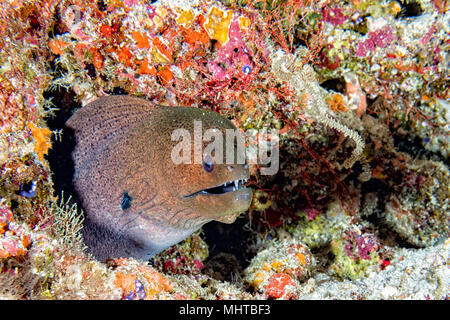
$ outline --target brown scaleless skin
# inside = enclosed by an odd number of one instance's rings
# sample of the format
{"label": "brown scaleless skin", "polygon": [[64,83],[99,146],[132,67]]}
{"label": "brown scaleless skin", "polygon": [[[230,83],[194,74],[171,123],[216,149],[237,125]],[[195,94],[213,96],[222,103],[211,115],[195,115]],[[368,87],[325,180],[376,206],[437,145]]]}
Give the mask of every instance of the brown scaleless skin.
{"label": "brown scaleless skin", "polygon": [[[91,253],[99,260],[121,257],[132,257],[144,260],[184,239],[207,222],[214,220],[232,224],[239,214],[247,210],[251,202],[252,190],[241,185],[249,176],[248,166],[244,164],[215,164],[209,173],[202,163],[183,164],[175,165],[171,157],[172,149],[181,142],[171,140],[173,130],[181,128],[186,129],[191,137],[191,155],[193,154],[194,120],[201,120],[203,132],[213,128],[220,130],[225,138],[225,129],[237,129],[231,122],[215,112],[196,108],[159,106],[146,100],[128,96],[111,96],[100,98],[77,111],[66,124],[75,131],[77,145],[72,155],[75,164],[74,185],[80,197],[85,211],[84,240]],[[203,148],[209,143],[203,142]],[[226,144],[224,140],[224,155]]]}

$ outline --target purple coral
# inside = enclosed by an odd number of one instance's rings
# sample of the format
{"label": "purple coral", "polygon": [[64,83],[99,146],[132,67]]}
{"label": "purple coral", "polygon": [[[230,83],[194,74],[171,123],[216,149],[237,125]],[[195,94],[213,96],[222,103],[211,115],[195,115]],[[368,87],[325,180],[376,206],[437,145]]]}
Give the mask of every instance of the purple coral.
{"label": "purple coral", "polygon": [[344,22],[348,20],[348,17],[344,15],[341,9],[339,8],[330,8],[326,7],[323,11],[324,20],[334,25],[334,26],[338,25],[342,25]]}
{"label": "purple coral", "polygon": [[138,279],[136,279],[135,282],[136,293],[138,298],[141,299],[145,299],[146,297],[145,287],[144,286],[142,282]]}
{"label": "purple coral", "polygon": [[20,190],[20,194],[21,196],[30,198],[35,196],[36,192],[37,185],[37,181],[32,181],[31,183],[21,186]]}
{"label": "purple coral", "polygon": [[383,28],[369,33],[367,38],[364,42],[359,42],[356,51],[356,55],[362,57],[366,56],[367,53],[375,51],[376,47],[384,48],[385,47],[394,40],[394,36],[392,33],[392,29],[389,25]]}
{"label": "purple coral", "polygon": [[131,292],[122,299],[127,300],[134,300],[136,299],[136,295],[133,291],[129,291]]}
{"label": "purple coral", "polygon": [[351,230],[346,233],[347,237],[347,242],[344,247],[344,251],[347,255],[355,261],[359,258],[360,259],[369,260],[371,259],[370,254],[375,251],[379,248],[377,239],[374,235],[370,234],[359,234],[358,232]]}
{"label": "purple coral", "polygon": [[242,68],[242,70],[244,74],[248,74],[251,73],[251,69],[252,70],[250,66],[246,65],[245,64]]}
{"label": "purple coral", "polygon": [[139,279],[136,279],[135,282],[135,290],[129,291],[131,292],[122,299],[127,300],[135,300],[136,298],[141,300],[146,298],[145,286],[144,285]]}

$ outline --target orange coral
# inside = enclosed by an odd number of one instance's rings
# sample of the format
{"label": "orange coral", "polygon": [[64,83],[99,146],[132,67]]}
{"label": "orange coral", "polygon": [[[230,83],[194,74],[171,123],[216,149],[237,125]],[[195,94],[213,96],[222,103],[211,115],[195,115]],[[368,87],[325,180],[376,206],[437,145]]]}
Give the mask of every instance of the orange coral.
{"label": "orange coral", "polygon": [[136,41],[138,48],[144,49],[148,49],[150,46],[149,40],[148,37],[141,33],[137,31],[133,31],[131,34],[134,40]]}
{"label": "orange coral", "polygon": [[166,84],[172,79],[173,79],[173,74],[169,67],[167,66],[165,66],[161,68],[160,67],[159,74],[161,78],[163,83]]}
{"label": "orange coral", "polygon": [[145,59],[141,61],[139,66],[138,73],[142,75],[143,74],[156,75],[156,71],[154,67],[149,65],[149,63],[148,58],[143,58]]}
{"label": "orange coral", "polygon": [[337,93],[335,94],[334,94],[326,100],[326,101],[331,109],[336,112],[343,111],[347,111],[349,110],[345,105],[344,99],[342,95],[338,93]]}
{"label": "orange coral", "polygon": [[170,281],[158,272],[151,268],[143,266],[137,266],[138,270],[143,273],[144,278],[146,279],[149,285],[147,291],[149,298],[154,298],[155,295],[163,291],[168,292],[172,291],[173,287]]}
{"label": "orange coral", "polygon": [[300,253],[296,253],[296,256],[298,260],[301,264],[301,265],[305,266],[306,264],[306,258],[304,254]]}
{"label": "orange coral", "polygon": [[49,41],[49,47],[52,52],[53,53],[57,55],[61,55],[64,53],[63,49],[68,45],[67,43],[60,39],[56,39]]}
{"label": "orange coral", "polygon": [[130,51],[127,47],[122,47],[124,48],[120,48],[116,51],[119,61],[123,64],[129,66],[133,65],[131,63],[131,61],[132,55]]}
{"label": "orange coral", "polygon": [[[114,262],[118,267],[113,285],[123,290],[123,296],[125,299],[132,298],[136,298],[132,296],[137,296],[141,299],[156,299],[161,298],[164,293],[168,293],[172,291],[173,287],[170,281],[151,267],[138,265],[132,260],[121,258],[119,259],[115,259]],[[145,289],[145,294],[142,293]]]}
{"label": "orange coral", "polygon": [[276,273],[269,278],[269,284],[265,286],[266,292],[268,297],[277,299],[282,297],[287,298],[293,297],[292,293],[286,292],[286,286],[296,286],[294,280],[288,275],[284,273]]}
{"label": "orange coral", "polygon": [[43,155],[48,153],[48,149],[51,148],[51,142],[50,137],[52,133],[49,129],[45,128],[40,128],[36,126],[33,122],[28,122],[28,128],[31,130],[33,137],[35,140],[34,150],[38,156],[40,161],[43,161]]}
{"label": "orange coral", "polygon": [[100,31],[105,37],[109,37],[113,35],[114,31],[114,30],[111,26],[107,25],[102,25],[99,30],[100,30]]}
{"label": "orange coral", "polygon": [[132,274],[128,274],[120,272],[119,271],[116,275],[116,280],[115,278],[114,284],[115,286],[120,288],[127,294],[135,290],[135,282],[137,278],[138,277]]}
{"label": "orange coral", "polygon": [[103,67],[103,57],[100,52],[97,48],[92,47],[90,48],[89,49],[90,54],[91,53],[93,61],[94,67],[99,70],[101,70]]}
{"label": "orange coral", "polygon": [[207,34],[204,30],[200,31],[196,31],[191,29],[183,28],[181,26],[182,33],[186,42],[192,45],[194,45],[198,43],[207,44],[209,40],[209,38]]}
{"label": "orange coral", "polygon": [[165,63],[171,62],[173,58],[172,56],[172,52],[173,50],[165,45],[158,37],[152,38],[152,42],[156,49],[152,52],[154,58],[156,62]]}

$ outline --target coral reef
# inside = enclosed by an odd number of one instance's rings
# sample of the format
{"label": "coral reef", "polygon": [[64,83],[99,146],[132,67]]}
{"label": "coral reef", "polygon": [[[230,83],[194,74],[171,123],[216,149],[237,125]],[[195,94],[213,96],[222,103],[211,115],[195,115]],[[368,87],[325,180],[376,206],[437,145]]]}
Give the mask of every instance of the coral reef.
{"label": "coral reef", "polygon": [[[330,1],[290,0],[227,1],[63,0],[17,1],[0,3],[0,298],[14,299],[447,299],[450,289],[448,269],[449,241],[449,89],[448,85],[450,17],[447,1]],[[252,164],[249,184],[255,191],[250,212],[239,222],[226,227],[239,229],[242,255],[232,255],[223,245],[220,253],[209,256],[218,246],[200,232],[143,263],[130,258],[98,262],[85,252],[80,231],[84,217],[73,190],[58,186],[57,172],[70,170],[53,170],[52,153],[57,145],[73,143],[70,132],[63,124],[76,107],[81,107],[98,97],[113,94],[132,94],[167,106],[183,105],[212,110],[230,118],[249,139],[249,157],[252,143],[260,138],[259,129],[276,128],[279,138],[279,171],[273,175],[259,175],[262,165]]]}
{"label": "coral reef", "polygon": [[443,241],[449,237],[449,233],[450,217],[449,210],[450,188],[449,184],[450,178],[448,168],[441,163],[427,160],[421,160],[408,166],[409,170],[403,184],[398,186],[400,190],[391,196],[385,207],[386,218],[386,222],[410,243],[419,246],[430,246]]}

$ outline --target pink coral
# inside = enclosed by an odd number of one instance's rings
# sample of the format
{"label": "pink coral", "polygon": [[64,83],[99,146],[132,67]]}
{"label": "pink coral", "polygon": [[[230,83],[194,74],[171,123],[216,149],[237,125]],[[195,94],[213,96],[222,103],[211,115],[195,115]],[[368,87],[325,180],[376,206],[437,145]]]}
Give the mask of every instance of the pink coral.
{"label": "pink coral", "polygon": [[325,21],[330,23],[336,26],[336,25],[340,25],[344,23],[344,22],[348,20],[348,17],[344,15],[341,9],[339,8],[331,8],[325,7],[323,11]]}
{"label": "pink coral", "polygon": [[384,48],[394,40],[394,36],[392,33],[392,29],[389,25],[383,28],[375,31],[369,32],[367,39],[363,42],[359,42],[356,51],[356,55],[362,57],[366,56],[370,52],[375,51],[376,47]]}
{"label": "pink coral", "polygon": [[196,259],[190,259],[184,256],[182,256],[174,259],[165,261],[164,266],[164,272],[175,274],[199,274],[203,268],[203,264],[200,260]]}
{"label": "pink coral", "polygon": [[3,204],[0,204],[0,258],[4,258],[21,256],[27,254],[27,248],[31,243],[30,236],[27,231],[25,227],[14,222],[12,213],[9,207]]}
{"label": "pink coral", "polygon": [[308,208],[304,210],[307,215],[309,221],[314,220],[317,215],[321,213],[321,211],[314,208]]}
{"label": "pink coral", "polygon": [[370,254],[375,251],[379,249],[378,241],[374,235],[370,234],[359,234],[359,232],[352,230],[346,231],[346,240],[349,241],[345,244],[344,251],[347,255],[355,261],[358,259],[369,260],[371,259]]}
{"label": "pink coral", "polygon": [[231,22],[228,36],[229,40],[221,47],[217,54],[217,58],[215,60],[208,63],[208,68],[215,80],[222,81],[229,80],[235,75],[245,76],[251,73],[254,66],[250,55],[251,51],[245,44],[242,33],[240,29],[238,19],[235,19]]}

